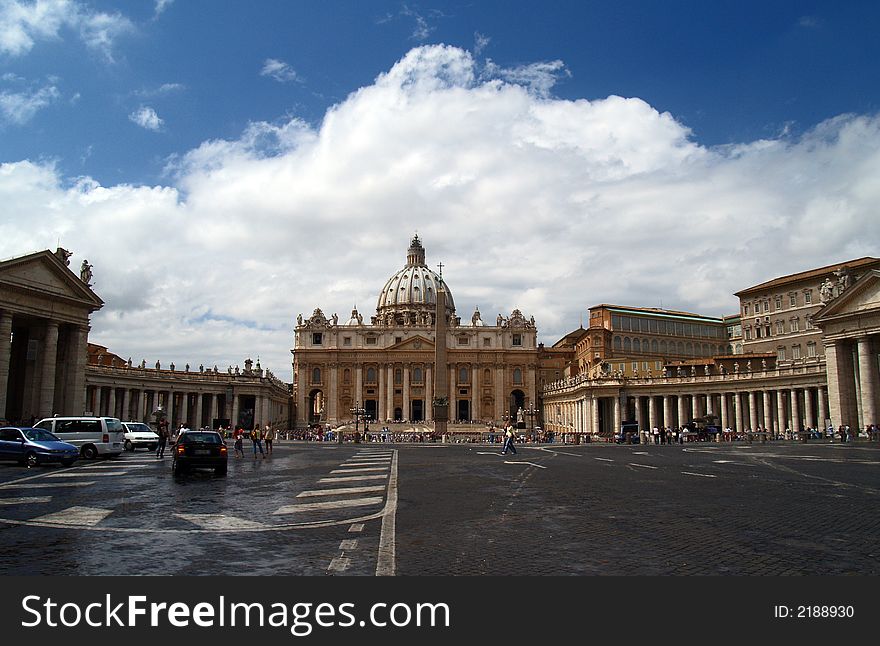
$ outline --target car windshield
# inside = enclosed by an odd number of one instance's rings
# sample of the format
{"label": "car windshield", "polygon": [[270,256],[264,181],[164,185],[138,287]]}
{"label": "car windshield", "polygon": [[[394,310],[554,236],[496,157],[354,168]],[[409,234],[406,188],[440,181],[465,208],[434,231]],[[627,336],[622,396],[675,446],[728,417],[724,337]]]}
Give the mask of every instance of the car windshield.
{"label": "car windshield", "polygon": [[106,419],[107,426],[108,432],[117,432],[125,430],[121,422],[117,419],[111,418]]}
{"label": "car windshield", "polygon": [[129,432],[152,432],[151,428],[145,424],[128,424],[127,428]]}
{"label": "car windshield", "polygon": [[219,434],[212,432],[209,433],[205,432],[187,432],[181,436],[181,443],[188,443],[221,444],[222,442]]}
{"label": "car windshield", "polygon": [[35,441],[61,441],[51,433],[42,429],[34,428],[23,431],[28,440]]}

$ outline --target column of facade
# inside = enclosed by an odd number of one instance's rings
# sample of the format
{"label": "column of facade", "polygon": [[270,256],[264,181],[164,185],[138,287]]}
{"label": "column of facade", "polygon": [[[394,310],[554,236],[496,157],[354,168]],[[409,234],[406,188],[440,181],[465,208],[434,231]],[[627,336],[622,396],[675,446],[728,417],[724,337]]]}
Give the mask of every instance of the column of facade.
{"label": "column of facade", "polygon": [[700,417],[698,400],[699,402],[699,397],[696,393],[691,396],[691,420],[694,420]]}
{"label": "column of facade", "polygon": [[380,364],[377,368],[378,386],[378,415],[380,422],[389,419],[387,411],[387,398],[385,373],[386,373],[384,364]]}
{"label": "column of facade", "polygon": [[720,416],[721,414],[720,423],[723,430],[731,426],[728,403],[728,397],[727,393],[722,392],[720,396],[721,397],[720,406]]}
{"label": "column of facade", "polygon": [[479,392],[480,390],[478,386],[479,373],[479,369],[476,365],[472,367],[471,414],[471,419],[475,421],[480,420],[479,399]]}
{"label": "column of facade", "polygon": [[458,395],[457,376],[457,365],[451,365],[449,371],[450,371],[449,386],[449,416],[451,420],[458,420],[458,412],[457,399]]}
{"label": "column of facade", "polygon": [[[270,397],[264,395],[261,399],[262,399],[262,423],[264,427],[267,424],[273,424],[278,420],[275,420],[272,414],[272,410],[271,401]],[[335,378],[335,369],[333,372]]]}
{"label": "column of facade", "polygon": [[338,411],[338,379],[340,367],[338,363],[328,366],[329,372],[329,401],[327,407],[328,412],[326,419],[339,420]]}
{"label": "column of facade", "polygon": [[526,370],[526,377],[528,380],[526,391],[529,401],[528,405],[535,406],[537,402],[536,385],[535,368],[531,366]]}
{"label": "column of facade", "polygon": [[687,422],[687,412],[686,405],[685,396],[680,393],[677,397],[677,408],[678,418],[677,423],[678,427],[683,427]]}
{"label": "column of facade", "polygon": [[663,423],[665,427],[673,428],[672,417],[673,417],[671,395],[663,395]]}
{"label": "column of facade", "polygon": [[169,424],[172,424],[174,419],[175,394],[174,391],[169,391],[167,395],[168,406],[167,407],[167,413]]}
{"label": "column of facade", "polygon": [[0,418],[8,418],[6,407],[7,405],[7,395],[8,381],[10,369],[11,352],[12,316],[11,312],[3,311],[0,314]]}
{"label": "column of facade", "polygon": [[634,420],[637,424],[639,429],[644,429],[641,411],[641,397],[637,395],[633,398],[634,400],[635,416],[635,420]]}
{"label": "column of facade", "polygon": [[744,431],[742,406],[741,399],[741,392],[733,392],[734,404],[735,431],[740,432]]}
{"label": "column of facade", "polygon": [[818,421],[818,425],[823,431],[827,426],[827,412],[825,400],[825,389],[820,386],[817,390],[817,395]]}
{"label": "column of facade", "polygon": [[364,405],[363,392],[363,368],[359,364],[356,368],[355,389],[355,404],[361,407]]}
{"label": "column of facade", "polygon": [[829,416],[833,426],[848,425],[853,426],[857,423],[856,414],[855,388],[852,357],[849,346],[843,342],[826,342],[825,348],[826,366],[826,374],[828,390]]}
{"label": "column of facade", "polygon": [[749,412],[749,424],[751,429],[753,430],[757,429],[759,425],[758,416],[756,393],[753,389],[748,392]]}
{"label": "column of facade", "polygon": [[[231,422],[236,428],[239,424],[239,400],[240,398],[238,394],[233,391],[232,402],[232,418]],[[305,418],[307,424],[310,418],[309,415],[310,411],[306,410],[305,413]]]}
{"label": "column of facade", "polygon": [[857,339],[859,374],[859,389],[862,406],[862,418],[859,425],[860,430],[870,425],[880,423],[877,417],[878,403],[877,399],[878,393],[878,370],[877,357],[872,348],[872,337],[864,336]]}
{"label": "column of facade", "polygon": [[111,385],[108,389],[108,397],[107,412],[107,416],[112,417],[117,417],[116,402],[116,385]]}
{"label": "column of facade", "polygon": [[649,427],[652,429],[657,426],[658,426],[657,415],[656,397],[652,395],[648,397],[648,417]]}
{"label": "column of facade", "polygon": [[[308,413],[306,409],[306,391],[307,387],[306,374],[306,365],[299,365],[297,377],[297,411],[296,416],[298,424],[308,424]],[[232,425],[237,424],[233,420]]]}
{"label": "column of facade", "polygon": [[88,327],[80,325],[74,325],[69,328],[68,339],[68,356],[67,360],[68,366],[65,400],[62,404],[64,414],[73,415],[80,415],[86,410],[85,395],[85,371],[87,359],[87,339]]}
{"label": "column of facade", "polygon": [[211,424],[213,424],[213,420],[219,418],[219,394],[215,393],[209,395],[211,398]]}
{"label": "column of facade", "polygon": [[777,435],[782,435],[788,426],[785,404],[785,398],[783,389],[776,390],[776,402],[777,406],[776,417],[776,427],[775,431]]}
{"label": "column of facade", "polygon": [[495,371],[495,419],[500,421],[506,409],[506,405],[504,395],[504,373],[502,367],[497,367]]}
{"label": "column of facade", "polygon": [[411,407],[410,378],[411,364],[405,363],[403,366],[403,401],[402,408],[403,418],[409,421],[412,421]]}
{"label": "column of facade", "polygon": [[201,428],[204,426],[203,413],[203,393],[200,391],[196,393],[195,407],[194,426],[196,428]]}
{"label": "column of facade", "polygon": [[425,373],[425,419],[429,422],[433,421],[433,393],[432,372],[432,368],[428,366]]}
{"label": "column of facade", "polygon": [[386,409],[387,419],[394,419],[394,406],[393,408],[394,396],[394,373],[393,375],[394,368],[393,364],[389,364],[386,369],[387,395],[386,399],[387,411]]}
{"label": "column of facade", "polygon": [[709,393],[706,396],[706,416],[715,416],[714,395],[715,394]]}
{"label": "column of facade", "polygon": [[792,432],[800,431],[801,421],[799,410],[797,394],[796,390],[792,388],[790,391],[790,401],[791,423]]}
{"label": "column of facade", "polygon": [[613,420],[614,428],[613,433],[618,434],[621,429],[621,408],[620,393],[618,392],[613,399]]}
{"label": "column of facade", "polygon": [[58,337],[59,327],[57,322],[51,321],[45,325],[45,331],[41,369],[40,404],[39,409],[41,417],[50,417],[54,414],[55,374],[56,370]]}
{"label": "column of facade", "polygon": [[601,433],[599,415],[599,401],[597,397],[593,396],[591,399],[591,416],[590,433],[596,434]]}
{"label": "column of facade", "polygon": [[185,392],[181,394],[181,409],[180,418],[183,423],[190,429],[189,416],[189,392]]}
{"label": "column of facade", "polygon": [[816,426],[814,422],[813,413],[812,391],[809,387],[804,389],[804,415],[806,427],[811,428],[815,428]]}
{"label": "column of facade", "polygon": [[762,391],[763,405],[763,425],[764,430],[771,431],[773,426],[772,407],[772,400],[770,391]]}

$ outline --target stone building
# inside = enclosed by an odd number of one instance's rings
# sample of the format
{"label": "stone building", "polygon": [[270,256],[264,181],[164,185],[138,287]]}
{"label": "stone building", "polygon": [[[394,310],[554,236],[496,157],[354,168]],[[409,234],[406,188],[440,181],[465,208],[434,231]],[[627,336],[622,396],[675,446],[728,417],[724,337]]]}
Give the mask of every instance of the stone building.
{"label": "stone building", "polygon": [[89,316],[103,306],[103,302],[88,286],[89,273],[78,277],[68,268],[70,253],[60,247],[55,253],[48,250],[0,261],[0,419],[27,422],[56,414],[79,414],[84,410],[86,353],[89,325]]}
{"label": "stone building", "polygon": [[[364,408],[369,418],[381,421],[431,421],[433,401],[436,293],[442,278],[427,267],[422,242],[416,235],[411,241],[405,266],[393,274],[379,291],[376,312],[367,322],[356,308],[344,323],[335,313],[329,318],[318,308],[309,318],[297,317],[293,353],[297,426],[320,422],[336,423],[353,419],[352,407]],[[443,341],[447,349],[449,400],[449,416],[452,421],[498,421],[537,402],[537,334],[534,318],[526,319],[518,309],[485,322],[478,307],[465,322],[456,313],[454,300],[449,286],[445,284],[447,331]]]}

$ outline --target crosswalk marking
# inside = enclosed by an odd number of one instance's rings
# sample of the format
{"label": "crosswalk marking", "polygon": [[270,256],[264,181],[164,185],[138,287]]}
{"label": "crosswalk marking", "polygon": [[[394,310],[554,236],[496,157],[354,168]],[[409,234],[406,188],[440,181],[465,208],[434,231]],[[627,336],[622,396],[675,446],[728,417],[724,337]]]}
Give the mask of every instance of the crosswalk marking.
{"label": "crosswalk marking", "polygon": [[343,466],[360,467],[367,467],[374,466],[378,464],[389,463],[386,461],[381,462],[353,462],[347,463]]}
{"label": "crosswalk marking", "polygon": [[349,482],[368,480],[382,480],[387,479],[387,475],[356,475],[358,476],[340,477],[331,477],[319,479],[317,483]]}
{"label": "crosswalk marking", "polygon": [[304,503],[284,506],[273,512],[273,515],[281,515],[301,512],[333,510],[354,507],[377,505],[384,502],[384,498],[380,497],[368,497],[348,500],[331,501],[311,503]]}
{"label": "crosswalk marking", "polygon": [[95,484],[95,481],[89,481],[87,482],[70,482],[36,483],[13,483],[0,485],[0,488],[5,489],[25,489],[48,488],[73,487],[85,487]]}
{"label": "crosswalk marking", "polygon": [[331,561],[327,571],[338,572],[343,572],[349,568],[351,561],[348,557],[342,556],[338,556]]}
{"label": "crosswalk marking", "polygon": [[73,506],[60,511],[37,517],[31,520],[34,522],[38,522],[72,526],[92,526],[96,525],[103,520],[113,512],[113,510],[80,506]]}
{"label": "crosswalk marking", "polygon": [[50,478],[61,478],[80,477],[85,478],[110,476],[127,475],[125,471],[107,472],[97,471],[87,472],[80,471],[78,472],[70,472],[50,474],[45,477]]}
{"label": "crosswalk marking", "polygon": [[234,530],[245,529],[257,529],[266,527],[265,524],[236,517],[223,514],[174,514],[178,517],[200,526],[205,529],[216,530],[223,530],[230,529]]}
{"label": "crosswalk marking", "polygon": [[339,549],[345,551],[352,551],[356,549],[358,544],[358,539],[346,539],[341,541]]}
{"label": "crosswalk marking", "polygon": [[10,505],[31,504],[51,502],[52,497],[48,496],[35,496],[33,497],[22,497],[0,498],[0,505]]}
{"label": "crosswalk marking", "polygon": [[348,468],[332,470],[329,472],[332,474],[340,474],[373,472],[384,471],[388,471],[389,467],[374,467],[370,468]]}
{"label": "crosswalk marking", "polygon": [[150,464],[139,464],[117,463],[112,464],[108,464],[92,465],[85,467],[81,468],[91,470],[96,469],[120,469],[124,468],[128,469],[135,468],[147,468]]}
{"label": "crosswalk marking", "polygon": [[351,533],[357,533],[362,532],[364,528],[364,524],[362,523],[356,523],[351,525],[348,531]]}
{"label": "crosswalk marking", "polygon": [[304,491],[297,495],[297,498],[338,495],[357,494],[384,491],[386,485],[378,486],[350,487],[345,487],[329,489]]}

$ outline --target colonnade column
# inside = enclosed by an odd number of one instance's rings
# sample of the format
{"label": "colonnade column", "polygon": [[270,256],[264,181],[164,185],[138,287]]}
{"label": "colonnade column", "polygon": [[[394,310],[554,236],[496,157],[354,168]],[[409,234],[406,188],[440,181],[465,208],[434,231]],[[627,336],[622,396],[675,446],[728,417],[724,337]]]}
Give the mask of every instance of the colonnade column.
{"label": "colonnade column", "polygon": [[0,418],[8,418],[6,409],[7,401],[7,392],[11,355],[12,313],[4,311],[0,313]]}
{"label": "colonnade column", "polygon": [[639,429],[644,429],[641,407],[641,397],[637,395],[634,397],[635,419],[634,421],[637,423]]}
{"label": "colonnade column", "polygon": [[409,421],[412,421],[410,392],[410,378],[411,364],[405,363],[403,366],[403,397],[402,412],[403,418]]}
{"label": "colonnade column", "polygon": [[859,384],[862,407],[862,419],[859,425],[860,430],[869,425],[880,422],[877,418],[877,397],[878,367],[876,354],[872,350],[872,341],[870,337],[865,336],[857,338],[859,374]]}
{"label": "colonnade column", "polygon": [[696,420],[699,416],[699,397],[696,393],[691,396],[691,420]]}
{"label": "colonnade column", "polygon": [[829,406],[829,416],[831,420],[831,424],[835,426],[856,424],[856,412],[855,389],[852,358],[849,346],[843,342],[831,342],[825,341],[826,372]]}
{"label": "colonnade column", "polygon": [[195,415],[194,424],[195,428],[201,428],[204,426],[203,421],[203,395],[201,392],[197,392],[196,397],[195,411]]}
{"label": "colonnade column", "polygon": [[479,368],[473,365],[472,370],[471,397],[471,420],[476,422],[479,418],[479,409],[478,405],[479,399],[478,376]]}
{"label": "colonnade column", "polygon": [[805,419],[805,423],[808,428],[815,428],[815,425],[813,417],[812,392],[810,388],[805,388],[804,391],[805,402],[804,407]]}
{"label": "colonnade column", "polygon": [[386,404],[387,408],[386,411],[387,419],[393,419],[394,406],[393,408],[394,395],[393,364],[389,364],[386,371]]}
{"label": "colonnade column", "polygon": [[[329,395],[327,405],[327,419],[339,420],[338,409],[338,384],[339,364],[330,365],[329,375],[330,373]],[[266,416],[270,416],[268,412]]]}
{"label": "colonnade column", "polygon": [[358,365],[356,368],[355,391],[355,404],[363,408],[364,403],[363,394],[363,371],[362,366]]}
{"label": "colonnade column", "polygon": [[734,417],[736,426],[735,429],[737,432],[741,432],[744,430],[743,421],[743,414],[741,402],[741,395],[738,391],[733,393],[734,403]]}
{"label": "colonnade column", "polygon": [[[239,396],[233,392],[232,401],[232,418],[231,422],[233,426],[237,427],[239,424]],[[306,421],[308,424],[309,416],[309,411],[305,411],[306,415]]]}
{"label": "colonnade column", "polygon": [[506,409],[506,405],[504,395],[504,372],[502,367],[497,367],[495,373],[495,391],[496,405],[495,419],[500,420]]}
{"label": "colonnade column", "polygon": [[748,394],[749,406],[749,413],[750,429],[755,430],[758,426],[758,416],[757,412],[756,394],[754,390],[750,390]]}
{"label": "colonnade column", "polygon": [[777,435],[782,435],[787,427],[787,419],[785,405],[784,391],[780,389],[776,391],[777,409],[776,421],[777,427],[776,431]]}
{"label": "colonnade column", "polygon": [[681,427],[685,425],[687,416],[685,404],[685,396],[681,394],[677,395],[678,411],[678,426]]}
{"label": "colonnade column", "polygon": [[46,324],[43,348],[43,356],[41,366],[40,408],[40,417],[51,417],[54,413],[55,376],[57,357],[57,351],[59,327],[57,322],[51,321]]}
{"label": "colonnade column", "polygon": [[181,394],[181,420],[189,429],[189,395],[188,391]]}
{"label": "colonnade column", "polygon": [[599,405],[598,398],[594,396],[591,399],[591,425],[590,432],[593,434],[598,434],[601,430],[599,426],[600,423],[599,418]]}
{"label": "colonnade column", "polygon": [[663,395],[663,422],[664,426],[670,428],[673,426],[672,421],[673,414],[672,411],[672,404],[670,395]]}
{"label": "colonnade column", "polygon": [[770,391],[762,391],[763,405],[763,426],[765,430],[772,431],[773,424],[772,415],[772,404]]}
{"label": "colonnade column", "polygon": [[211,399],[211,424],[213,424],[213,420],[219,418],[219,394],[213,393],[215,394],[210,395]]}
{"label": "colonnade column", "polygon": [[[68,336],[68,374],[66,400],[63,405],[65,414],[72,415],[80,415],[86,410],[85,397],[85,374],[87,358],[87,342],[88,326],[76,325],[70,329]],[[2,407],[0,407],[0,413],[2,413]]]}
{"label": "colonnade column", "polygon": [[652,395],[648,397],[648,415],[649,427],[652,429],[658,425],[657,420],[656,400],[655,396]]}
{"label": "colonnade column", "polygon": [[[387,395],[386,388],[385,371],[382,365],[379,365],[377,369],[378,385],[378,413],[379,421],[383,422],[388,419],[387,410]],[[430,387],[426,386],[426,392],[430,395]]]}
{"label": "colonnade column", "polygon": [[615,434],[619,433],[621,429],[621,410],[620,393],[618,393],[614,396],[613,407],[614,428],[613,433]]}
{"label": "colonnade column", "polygon": [[790,389],[790,407],[792,431],[796,432],[800,430],[801,421],[798,404],[797,391],[794,389]]}
{"label": "colonnade column", "polygon": [[827,411],[825,403],[825,389],[820,386],[817,390],[818,421],[818,425],[824,432],[827,422]]}

